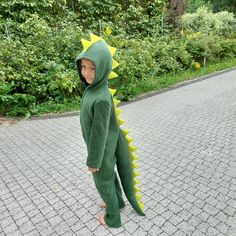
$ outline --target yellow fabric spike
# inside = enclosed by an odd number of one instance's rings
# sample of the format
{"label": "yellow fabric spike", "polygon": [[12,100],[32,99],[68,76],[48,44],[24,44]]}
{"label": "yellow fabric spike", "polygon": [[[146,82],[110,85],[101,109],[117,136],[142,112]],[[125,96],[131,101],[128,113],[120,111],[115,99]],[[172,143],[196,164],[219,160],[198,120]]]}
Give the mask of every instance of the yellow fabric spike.
{"label": "yellow fabric spike", "polygon": [[129,150],[132,152],[136,150],[138,149],[134,146],[130,146],[129,144]]}
{"label": "yellow fabric spike", "polygon": [[122,110],[121,110],[117,108],[115,108],[115,112],[117,116],[121,113]]}
{"label": "yellow fabric spike", "polygon": [[104,40],[102,38],[92,33],[89,33],[91,42],[94,43],[100,40]]}
{"label": "yellow fabric spike", "polygon": [[135,194],[137,201],[139,201],[142,197],[142,195],[140,194]]}
{"label": "yellow fabric spike", "polygon": [[133,162],[132,165],[133,169],[140,167],[139,166],[139,165]]}
{"label": "yellow fabric spike", "polygon": [[121,125],[125,123],[125,120],[121,119],[122,118],[117,118],[118,124]]}
{"label": "yellow fabric spike", "polygon": [[81,39],[82,44],[84,52],[85,51],[92,45],[92,42],[89,41],[84,39]]}
{"label": "yellow fabric spike", "polygon": [[115,107],[120,103],[120,100],[114,99],[113,100]]}
{"label": "yellow fabric spike", "polygon": [[140,183],[140,181],[134,178],[134,183],[135,185]]}
{"label": "yellow fabric spike", "polygon": [[112,69],[113,69],[119,66],[119,63],[115,60],[113,59]]}
{"label": "yellow fabric spike", "polygon": [[134,177],[134,178],[140,175],[139,172],[135,172],[133,173]]}
{"label": "yellow fabric spike", "polygon": [[113,89],[109,88],[110,93],[113,95],[116,93],[116,89]]}
{"label": "yellow fabric spike", "polygon": [[126,137],[126,141],[127,140],[129,144],[134,140],[134,138],[128,137]]}
{"label": "yellow fabric spike", "polygon": [[135,186],[134,185],[134,189],[135,193],[139,192],[141,189]]}
{"label": "yellow fabric spike", "polygon": [[112,79],[118,77],[118,75],[114,72],[112,70],[108,77],[108,79]]}
{"label": "yellow fabric spike", "polygon": [[130,130],[128,130],[122,129],[123,134],[126,135],[132,131]]}
{"label": "yellow fabric spike", "polygon": [[116,50],[116,48],[111,46],[109,46],[110,51],[112,56],[113,56]]}
{"label": "yellow fabric spike", "polygon": [[141,209],[143,210],[144,208],[144,204],[140,202],[138,203]]}
{"label": "yellow fabric spike", "polygon": [[133,161],[136,160],[137,160],[137,156],[132,153],[131,156]]}

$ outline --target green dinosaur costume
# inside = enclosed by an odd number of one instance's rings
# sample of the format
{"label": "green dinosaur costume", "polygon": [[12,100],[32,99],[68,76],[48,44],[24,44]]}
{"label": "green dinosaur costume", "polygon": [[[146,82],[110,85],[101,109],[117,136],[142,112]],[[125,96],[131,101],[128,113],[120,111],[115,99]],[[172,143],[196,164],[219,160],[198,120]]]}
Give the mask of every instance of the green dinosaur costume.
{"label": "green dinosaur costume", "polygon": [[[76,60],[76,67],[81,79],[85,86],[85,90],[83,95],[80,113],[80,121],[83,135],[87,148],[88,155],[86,165],[91,168],[99,168],[98,172],[93,173],[93,178],[97,189],[106,206],[106,213],[104,219],[106,224],[110,227],[121,227],[120,213],[119,209],[125,206],[122,196],[122,192],[116,172],[114,169],[116,165],[125,195],[132,206],[138,214],[143,215],[143,203],[139,202],[141,195],[136,193],[141,190],[134,185],[140,183],[134,178],[139,174],[133,171],[133,168],[137,168],[137,164],[134,163],[136,157],[132,152],[137,148],[128,145],[133,139],[125,137],[128,131],[123,130],[119,127],[124,121],[119,118],[117,114],[121,111],[115,107],[120,102],[113,98],[114,90],[108,89],[108,79],[116,77],[116,74],[111,70],[120,65],[112,58],[116,48],[110,47],[102,38],[90,33],[91,41],[82,40],[84,50],[79,55]],[[81,60],[82,58],[91,60],[95,65],[95,78],[92,84],[88,84],[81,74]]]}

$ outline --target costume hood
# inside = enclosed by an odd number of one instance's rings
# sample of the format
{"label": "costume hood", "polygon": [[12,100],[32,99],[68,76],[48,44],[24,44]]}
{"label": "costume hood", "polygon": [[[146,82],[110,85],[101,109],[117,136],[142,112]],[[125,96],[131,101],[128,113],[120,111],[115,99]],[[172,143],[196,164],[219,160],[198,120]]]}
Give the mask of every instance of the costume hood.
{"label": "costume hood", "polygon": [[[112,66],[113,62],[112,55],[108,45],[107,44],[103,39],[99,39],[98,41],[91,43],[91,44],[88,48],[83,50],[78,56],[76,59],[76,67],[79,74],[81,80],[85,85],[85,86],[90,88],[95,87],[102,85],[107,85],[108,77],[112,70]],[[95,65],[95,78],[92,84],[88,84],[83,76],[82,77],[81,70],[81,62],[83,58],[92,61]],[[89,42],[91,41],[86,41]]]}

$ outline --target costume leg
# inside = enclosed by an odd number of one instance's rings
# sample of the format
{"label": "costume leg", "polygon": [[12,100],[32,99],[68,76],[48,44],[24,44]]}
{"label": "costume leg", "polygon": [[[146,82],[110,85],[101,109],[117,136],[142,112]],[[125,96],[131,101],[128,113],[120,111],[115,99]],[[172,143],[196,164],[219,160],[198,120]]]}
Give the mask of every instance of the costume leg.
{"label": "costume leg", "polygon": [[[121,226],[121,221],[119,207],[119,203],[117,195],[117,191],[115,181],[115,172],[114,169],[112,175],[105,175],[101,172],[100,174],[99,172],[93,173],[93,175],[96,187],[101,197],[105,203],[106,205],[106,213],[104,219],[105,223],[110,227],[117,228]],[[119,197],[120,199],[120,194]]]}

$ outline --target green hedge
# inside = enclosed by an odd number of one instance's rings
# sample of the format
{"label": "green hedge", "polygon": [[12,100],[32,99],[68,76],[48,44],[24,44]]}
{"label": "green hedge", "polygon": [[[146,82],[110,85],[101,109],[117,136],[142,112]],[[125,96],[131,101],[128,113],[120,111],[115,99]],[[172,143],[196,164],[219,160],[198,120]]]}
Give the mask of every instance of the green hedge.
{"label": "green hedge", "polygon": [[[91,30],[97,34],[97,20],[102,19],[102,35],[108,43],[118,48],[115,58],[121,65],[116,69],[119,77],[111,81],[111,87],[116,87],[119,91],[119,99],[128,100],[135,95],[135,84],[143,80],[155,79],[167,73],[176,73],[190,68],[194,69],[196,61],[202,65],[204,60],[208,63],[236,56],[236,36],[234,32],[226,37],[204,32],[184,32],[180,35],[170,32],[166,25],[165,29],[168,34],[160,35],[159,24],[161,10],[159,1],[154,2],[150,11],[144,11],[148,6],[143,7],[135,4],[129,6],[123,5],[122,1],[116,1],[118,11],[115,15],[116,9],[111,7],[111,13],[108,10],[113,1],[107,0],[100,6],[90,5],[91,1],[82,0],[78,1],[67,1],[67,9],[63,0],[44,0],[39,4],[32,0],[28,1],[23,0],[15,1],[13,5],[6,0],[0,2],[0,115],[16,116],[21,115],[32,115],[36,113],[38,105],[46,103],[52,105],[73,103],[80,100],[84,89],[75,70],[74,61],[77,55],[82,49],[80,39],[88,37],[87,32]],[[104,33],[108,25],[112,30],[111,36]],[[94,14],[93,16],[81,5],[87,6]],[[80,20],[82,16],[87,16],[85,20]],[[73,8],[74,12],[70,11],[68,7]],[[103,18],[99,18],[100,14],[104,14]],[[130,23],[125,25],[126,20]]]}
{"label": "green hedge", "polygon": [[[83,34],[80,28],[73,26],[66,26],[60,29],[55,30],[49,29],[44,25],[45,31],[40,31],[38,27],[34,33],[23,39],[11,39],[5,38],[0,41],[0,109],[0,114],[5,115],[24,115],[33,111],[35,106],[41,103],[49,102],[60,103],[71,101],[82,95],[83,87],[79,79],[75,69],[74,62],[76,56],[82,48],[81,47],[80,38],[88,36]],[[130,99],[133,95],[133,89],[135,89],[135,83],[141,80],[145,80],[152,79],[167,73],[174,73],[185,69],[192,68],[195,62],[203,63],[203,58],[206,57],[208,62],[212,62],[217,59],[222,59],[236,56],[236,39],[213,38],[203,42],[203,38],[190,40],[185,37],[178,37],[164,36],[157,39],[151,37],[142,39],[129,39],[124,36],[109,36],[103,35],[109,44],[118,48],[115,58],[120,62],[120,67],[117,68],[118,78],[111,81],[111,87],[116,87],[119,91],[121,99],[126,100]],[[37,19],[36,23],[42,26],[44,24]],[[31,20],[24,24],[24,27],[31,23]]]}

